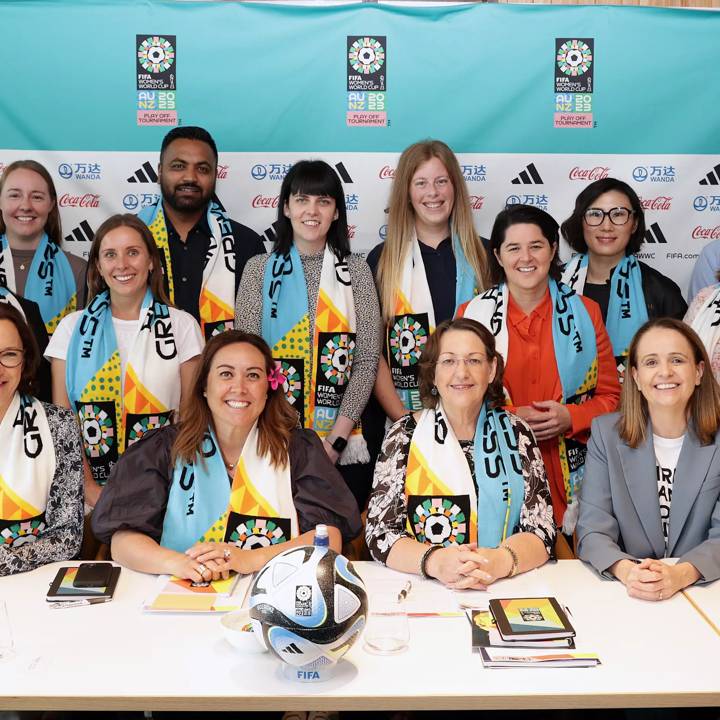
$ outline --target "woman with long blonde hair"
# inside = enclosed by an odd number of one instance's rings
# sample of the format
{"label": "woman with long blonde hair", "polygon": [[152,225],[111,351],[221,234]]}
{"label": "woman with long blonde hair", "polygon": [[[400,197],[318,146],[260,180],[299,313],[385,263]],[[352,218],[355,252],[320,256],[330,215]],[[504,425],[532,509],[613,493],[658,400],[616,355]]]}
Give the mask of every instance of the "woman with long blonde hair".
{"label": "woman with long blonde hair", "polygon": [[487,285],[487,261],[481,241],[474,228],[468,193],[459,164],[452,150],[444,142],[429,139],[410,145],[400,156],[390,196],[387,240],[369,253],[368,263],[374,272],[380,298],[383,323],[386,327],[386,353],[379,366],[374,395],[390,419],[394,421],[410,410],[422,408],[419,389],[419,363],[424,347],[437,324],[454,316],[458,307]]}

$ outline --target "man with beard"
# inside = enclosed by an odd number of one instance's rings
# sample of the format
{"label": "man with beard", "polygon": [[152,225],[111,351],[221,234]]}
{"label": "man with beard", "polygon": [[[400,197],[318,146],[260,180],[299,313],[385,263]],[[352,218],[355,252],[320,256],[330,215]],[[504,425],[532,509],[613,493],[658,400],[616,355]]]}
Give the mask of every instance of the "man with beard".
{"label": "man with beard", "polygon": [[205,339],[232,328],[236,292],[245,264],[249,258],[264,251],[262,240],[253,230],[230,219],[215,196],[218,151],[212,136],[204,128],[188,126],[173,129],[165,136],[161,147],[158,175],[162,198],[155,206],[144,209],[139,216],[150,228],[163,258],[165,288],[172,303],[193,315],[200,323]]}

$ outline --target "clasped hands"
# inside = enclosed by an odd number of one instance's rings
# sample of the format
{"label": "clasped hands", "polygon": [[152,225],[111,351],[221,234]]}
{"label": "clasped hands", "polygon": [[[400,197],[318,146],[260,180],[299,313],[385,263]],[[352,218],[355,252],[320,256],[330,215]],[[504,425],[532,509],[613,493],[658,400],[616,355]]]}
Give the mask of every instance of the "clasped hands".
{"label": "clasped hands", "polygon": [[565,433],[572,428],[572,419],[569,411],[566,406],[553,400],[545,400],[543,401],[535,401],[530,405],[515,407],[515,413],[526,421],[533,431],[537,441],[544,441]]}
{"label": "clasped hands", "polygon": [[232,570],[241,574],[251,573],[256,569],[250,555],[252,551],[248,550],[242,550],[233,544],[222,542],[199,542],[183,553],[178,553],[173,573],[177,577],[188,579],[194,582],[203,582],[227,578]]}
{"label": "clasped hands", "polygon": [[451,589],[460,590],[486,590],[488,586],[497,580],[508,576],[512,570],[513,559],[509,552],[502,548],[478,548],[475,543],[461,545],[452,545],[441,549],[433,553],[428,560],[427,569],[428,573]]}
{"label": "clasped hands", "polygon": [[684,569],[680,564],[673,566],[656,559],[645,558],[638,563],[628,560],[620,561],[619,566],[614,574],[623,582],[629,596],[650,601],[660,601],[671,597],[689,584],[684,579]]}

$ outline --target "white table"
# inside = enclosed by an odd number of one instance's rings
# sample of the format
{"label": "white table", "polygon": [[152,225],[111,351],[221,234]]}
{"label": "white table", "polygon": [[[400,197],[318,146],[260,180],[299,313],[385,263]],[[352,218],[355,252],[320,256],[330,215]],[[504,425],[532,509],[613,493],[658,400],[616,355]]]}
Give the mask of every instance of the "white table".
{"label": "white table", "polygon": [[720,636],[720,581],[709,584],[689,587],[683,593],[687,599],[704,618],[711,629]]}
{"label": "white table", "polygon": [[[48,609],[44,593],[62,562],[25,574],[0,579],[0,596],[7,601],[15,638],[17,658],[0,666],[0,709],[214,710],[369,709],[466,709],[709,706],[720,705],[720,638],[682,595],[658,604],[629,599],[620,583],[601,580],[579,561],[560,561],[511,580],[499,582],[482,598],[552,594],[569,607],[578,635],[578,649],[597,651],[603,664],[592,669],[484,669],[478,656],[471,653],[470,630],[466,618],[411,618],[410,650],[397,656],[369,655],[358,642],[334,679],[315,685],[292,683],[281,676],[278,661],[269,654],[241,656],[223,639],[218,616],[161,616],[142,613],[140,606],[156,578],[123,570],[113,603],[60,610]],[[407,577],[369,562],[356,564],[371,590],[396,579],[398,590]],[[432,602],[433,596],[447,606],[447,589],[416,577],[409,602]]]}

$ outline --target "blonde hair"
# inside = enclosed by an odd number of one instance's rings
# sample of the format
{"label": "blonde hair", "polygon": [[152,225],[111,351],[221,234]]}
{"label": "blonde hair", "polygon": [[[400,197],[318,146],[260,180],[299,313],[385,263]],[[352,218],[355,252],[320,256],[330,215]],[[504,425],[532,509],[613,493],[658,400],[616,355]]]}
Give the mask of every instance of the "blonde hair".
{"label": "blonde hair", "polygon": [[481,241],[475,230],[467,188],[458,161],[452,150],[444,142],[429,139],[415,143],[404,150],[400,157],[391,189],[387,237],[378,264],[377,279],[383,319],[387,325],[395,315],[395,301],[400,282],[404,256],[415,231],[415,216],[410,199],[410,184],[420,165],[434,158],[439,159],[446,168],[454,190],[455,199],[450,219],[450,230],[452,235],[457,235],[462,250],[469,263],[482,290],[487,286],[488,280],[487,258]]}
{"label": "blonde hair", "polygon": [[688,403],[689,419],[701,444],[706,445],[711,443],[720,426],[720,388],[712,373],[706,347],[696,332],[682,321],[667,317],[662,317],[649,320],[637,332],[629,345],[627,369],[621,393],[620,406],[620,416],[617,426],[620,437],[631,447],[636,448],[645,441],[649,413],[647,401],[632,378],[631,369],[638,367],[638,346],[643,336],[655,328],[673,330],[685,338],[691,348],[695,364],[705,363],[699,386],[695,387]]}

